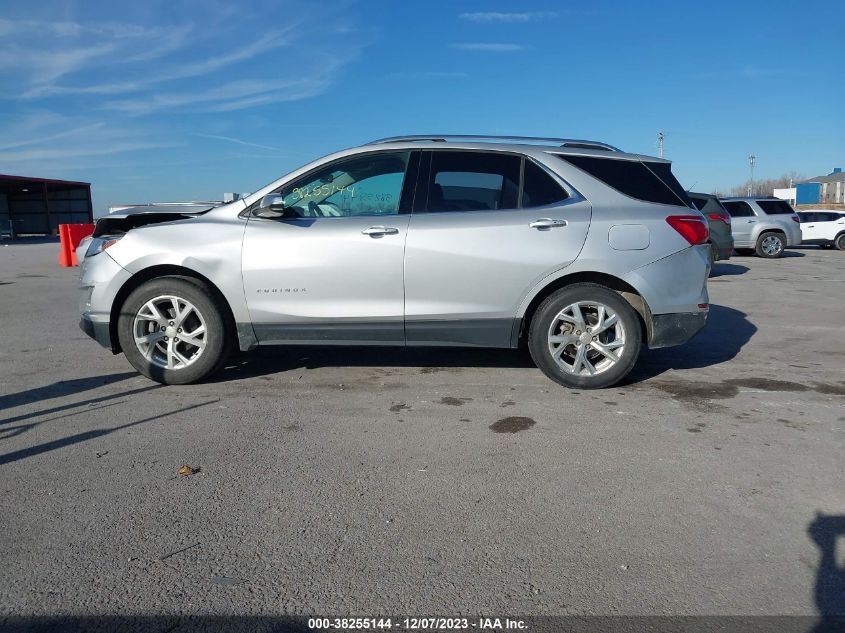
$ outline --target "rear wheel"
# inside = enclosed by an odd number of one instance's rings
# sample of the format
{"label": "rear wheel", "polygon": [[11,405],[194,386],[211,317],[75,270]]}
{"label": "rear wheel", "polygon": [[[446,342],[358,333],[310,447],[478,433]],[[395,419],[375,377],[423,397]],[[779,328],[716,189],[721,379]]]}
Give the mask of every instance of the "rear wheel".
{"label": "rear wheel", "polygon": [[845,233],[841,233],[835,238],[834,243],[837,249],[845,251]]}
{"label": "rear wheel", "polygon": [[758,238],[755,251],[758,256],[765,258],[777,258],[782,257],[785,246],[785,240],[782,234],[775,232],[765,232]]}
{"label": "rear wheel", "polygon": [[117,329],[121,347],[130,363],[142,374],[162,384],[190,384],[203,379],[220,367],[229,350],[223,310],[215,297],[205,285],[195,280],[179,277],[162,277],[145,282],[129,295],[122,307]]}
{"label": "rear wheel", "polygon": [[618,293],[601,285],[585,283],[571,285],[552,294],[541,304],[532,318],[529,330],[529,350],[536,365],[552,380],[570,388],[594,389],[612,386],[624,378],[632,369],[639,355],[642,339],[639,317],[629,303]]}

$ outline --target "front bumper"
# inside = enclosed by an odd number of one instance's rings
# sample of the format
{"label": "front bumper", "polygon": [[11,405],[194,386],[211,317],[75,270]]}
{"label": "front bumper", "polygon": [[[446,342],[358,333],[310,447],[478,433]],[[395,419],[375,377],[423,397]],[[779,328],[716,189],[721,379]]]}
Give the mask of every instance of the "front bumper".
{"label": "front bumper", "polygon": [[648,330],[648,346],[652,349],[676,346],[686,343],[705,326],[708,312],[706,311],[691,313],[676,313],[652,315]]}
{"label": "front bumper", "polygon": [[80,263],[80,277],[78,295],[80,318],[80,328],[99,343],[115,352],[116,346],[110,335],[110,324],[112,307],[118,292],[125,282],[130,278],[131,274],[120,266],[105,252],[85,259]]}
{"label": "front bumper", "polygon": [[111,339],[109,322],[97,322],[93,321],[84,314],[80,320],[79,325],[81,330],[96,341],[102,346],[109,349],[113,348]]}

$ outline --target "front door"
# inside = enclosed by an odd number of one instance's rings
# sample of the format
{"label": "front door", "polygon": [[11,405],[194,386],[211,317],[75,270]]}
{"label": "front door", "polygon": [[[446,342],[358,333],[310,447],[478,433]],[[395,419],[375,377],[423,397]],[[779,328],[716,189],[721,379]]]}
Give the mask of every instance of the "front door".
{"label": "front door", "polygon": [[243,284],[253,326],[259,343],[320,343],[403,344],[403,254],[410,215],[400,213],[403,185],[412,153],[395,151],[361,154],[326,165],[281,187],[278,191],[285,198],[285,214],[283,218],[267,219],[252,216],[248,219],[242,251]]}
{"label": "front door", "polygon": [[517,309],[527,291],[548,274],[564,267],[576,259],[585,241],[591,217],[591,205],[575,193],[570,195],[553,175],[527,157],[509,154],[478,151],[426,151],[420,169],[421,186],[416,197],[406,245],[405,267],[406,337],[408,345],[443,344],[510,347]]}

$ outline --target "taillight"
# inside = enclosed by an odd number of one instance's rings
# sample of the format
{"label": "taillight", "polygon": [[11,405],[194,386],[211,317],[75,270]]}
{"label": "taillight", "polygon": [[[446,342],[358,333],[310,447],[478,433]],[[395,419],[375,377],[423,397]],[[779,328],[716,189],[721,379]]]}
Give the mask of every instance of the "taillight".
{"label": "taillight", "polygon": [[791,218],[793,221],[800,224],[800,220],[799,216],[795,215],[791,216]]}
{"label": "taillight", "polygon": [[715,221],[721,221],[726,224],[730,224],[730,216],[725,215],[717,213],[708,213],[708,218]]}
{"label": "taillight", "polygon": [[679,233],[682,237],[688,241],[690,245],[696,245],[706,243],[709,237],[709,229],[707,224],[702,216],[682,215],[675,215],[666,217],[666,222]]}

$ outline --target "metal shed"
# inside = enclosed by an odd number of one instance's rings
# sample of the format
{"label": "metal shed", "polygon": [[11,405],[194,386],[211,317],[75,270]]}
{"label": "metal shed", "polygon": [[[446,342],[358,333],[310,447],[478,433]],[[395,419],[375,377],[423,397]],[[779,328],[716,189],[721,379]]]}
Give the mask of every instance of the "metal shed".
{"label": "metal shed", "polygon": [[90,183],[0,174],[0,231],[16,236],[25,235],[49,235],[57,233],[58,224],[87,223],[93,222],[93,212]]}

